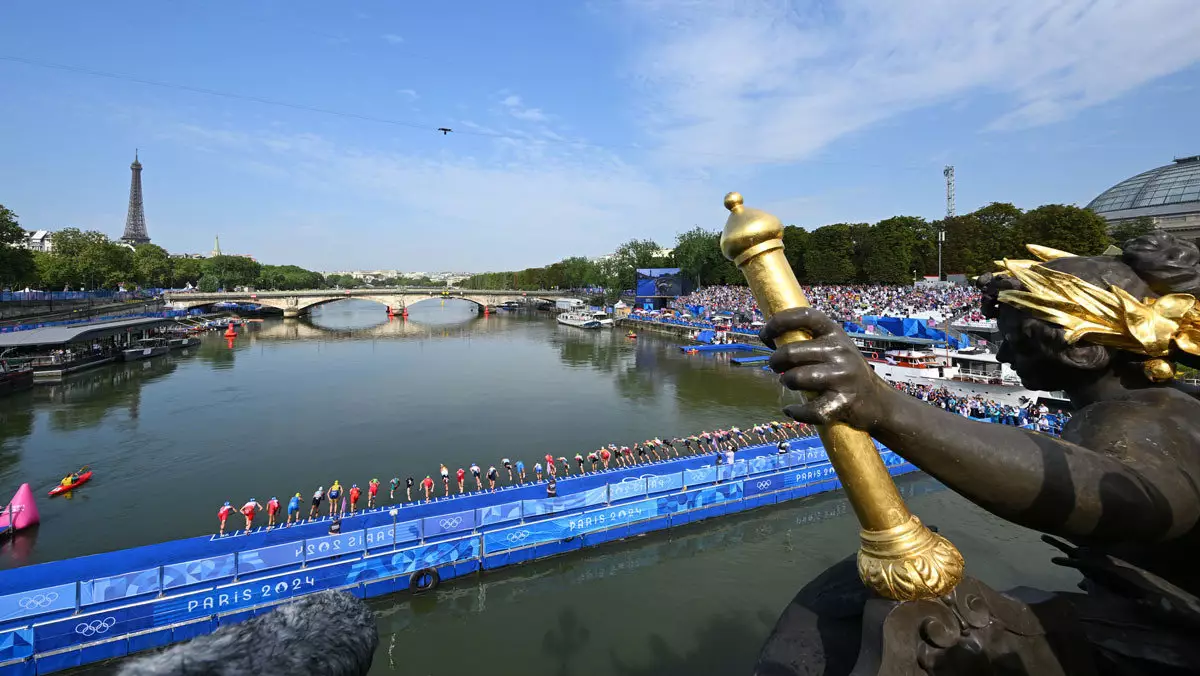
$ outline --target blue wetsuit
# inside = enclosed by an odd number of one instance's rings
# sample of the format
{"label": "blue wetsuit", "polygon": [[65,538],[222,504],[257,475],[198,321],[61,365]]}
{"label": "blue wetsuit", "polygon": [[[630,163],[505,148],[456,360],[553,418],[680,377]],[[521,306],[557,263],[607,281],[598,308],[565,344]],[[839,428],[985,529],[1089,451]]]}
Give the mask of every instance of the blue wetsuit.
{"label": "blue wetsuit", "polygon": [[287,509],[289,516],[298,512],[300,508],[300,498],[293,496],[289,501]]}

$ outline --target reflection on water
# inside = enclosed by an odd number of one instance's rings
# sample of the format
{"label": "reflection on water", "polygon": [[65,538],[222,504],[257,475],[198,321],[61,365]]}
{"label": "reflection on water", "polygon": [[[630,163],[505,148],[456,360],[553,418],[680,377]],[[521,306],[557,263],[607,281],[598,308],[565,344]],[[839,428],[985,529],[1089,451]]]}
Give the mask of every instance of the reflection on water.
{"label": "reflection on water", "polygon": [[[377,304],[347,301],[319,307],[309,320],[269,320],[244,326],[231,346],[217,333],[206,335],[195,352],[89,371],[60,384],[5,398],[0,409],[0,493],[11,493],[25,480],[42,492],[79,465],[91,464],[96,477],[69,499],[39,500],[43,523],[36,535],[0,548],[0,567],[74,556],[216,531],[215,509],[223,502],[311,493],[316,487],[435,473],[440,462],[451,468],[495,464],[503,457],[533,459],[644,439],[780,418],[779,407],[791,399],[769,372],[732,366],[727,355],[683,355],[675,341],[649,334],[629,342],[619,330],[582,331],[542,317],[503,313],[480,318],[470,304],[424,302],[390,321]],[[382,635],[372,674],[459,674],[470,670],[537,675],[746,673],[779,611],[805,582],[855,550],[858,529],[844,496],[827,495],[681,528],[447,584],[430,594],[373,600]],[[1068,589],[1076,578],[1048,564],[1051,553],[1031,532],[1002,523],[924,477],[902,479],[902,489],[916,513],[941,529],[963,550],[971,573],[1001,589],[1021,584]]]}

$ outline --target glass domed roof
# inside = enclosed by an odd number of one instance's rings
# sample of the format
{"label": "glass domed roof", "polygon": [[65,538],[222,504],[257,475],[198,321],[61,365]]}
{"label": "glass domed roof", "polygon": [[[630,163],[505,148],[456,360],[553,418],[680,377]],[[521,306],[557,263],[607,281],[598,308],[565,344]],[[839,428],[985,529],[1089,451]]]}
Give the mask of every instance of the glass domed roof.
{"label": "glass domed roof", "polygon": [[1200,155],[1176,159],[1173,163],[1147,171],[1127,179],[1106,190],[1089,204],[1088,208],[1102,216],[1124,210],[1160,207],[1185,203],[1197,203],[1196,209],[1200,211]]}

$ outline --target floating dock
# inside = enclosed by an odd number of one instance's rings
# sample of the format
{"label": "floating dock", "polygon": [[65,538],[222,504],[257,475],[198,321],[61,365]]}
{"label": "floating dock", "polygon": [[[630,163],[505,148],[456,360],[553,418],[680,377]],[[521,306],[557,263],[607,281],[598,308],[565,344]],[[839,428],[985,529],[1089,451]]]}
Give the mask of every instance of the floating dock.
{"label": "floating dock", "polygon": [[766,348],[759,346],[755,346],[743,343],[735,343],[731,344],[698,344],[679,346],[679,349],[684,352],[721,352],[744,351],[765,351]]}
{"label": "floating dock", "polygon": [[738,365],[748,365],[761,364],[766,362],[770,359],[770,355],[753,355],[755,356],[743,357],[734,357],[730,359],[731,363]]}
{"label": "floating dock", "polygon": [[[840,484],[818,438],[790,440],[792,451],[779,455],[773,443],[738,450],[735,463],[715,465],[713,453],[559,479],[557,498],[546,498],[544,482],[417,503],[383,507],[343,518],[341,534],[328,535],[328,518],[296,526],[259,529],[249,534],[201,537],[0,571],[0,676],[41,674],[165,646],[265,613],[297,596],[338,588],[364,598],[411,590],[422,591],[454,578],[540,559],[697,521],[840,489]],[[909,463],[876,444],[892,476],[915,471]]]}

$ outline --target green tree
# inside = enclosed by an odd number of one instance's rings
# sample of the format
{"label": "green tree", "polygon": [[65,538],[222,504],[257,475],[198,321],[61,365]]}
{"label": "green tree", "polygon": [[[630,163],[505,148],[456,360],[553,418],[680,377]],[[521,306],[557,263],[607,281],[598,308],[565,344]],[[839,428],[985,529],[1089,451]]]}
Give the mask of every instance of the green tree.
{"label": "green tree", "polygon": [[808,279],[811,283],[844,284],[853,282],[856,274],[853,260],[854,244],[851,234],[851,225],[842,223],[820,227],[810,233],[804,261]]}
{"label": "green tree", "polygon": [[220,287],[230,290],[238,286],[252,286],[258,278],[261,268],[260,264],[246,257],[222,255],[213,257],[203,260],[202,267],[205,275],[215,277]]}
{"label": "green tree", "polygon": [[183,288],[190,284],[193,286],[197,286],[203,273],[203,267],[201,259],[185,258],[173,258],[171,261],[172,267],[171,284],[172,288]]}
{"label": "green tree", "polygon": [[1052,204],[1042,206],[1025,213],[1016,221],[1015,228],[1021,242],[1037,244],[1083,256],[1100,255],[1110,243],[1106,220],[1089,210],[1069,205]]}
{"label": "green tree", "polygon": [[1146,216],[1142,216],[1119,222],[1111,227],[1109,234],[1109,240],[1111,244],[1119,247],[1130,240],[1153,232],[1156,228],[1153,218]]}
{"label": "green tree", "polygon": [[133,251],[133,277],[139,284],[150,287],[159,288],[169,286],[172,278],[172,264],[168,252],[160,246],[148,243],[139,245]]}
{"label": "green tree", "polygon": [[976,274],[989,271],[994,267],[993,262],[1005,258],[1026,257],[1024,242],[1020,242],[1017,226],[1023,211],[1010,203],[994,202],[971,213],[977,220],[980,232],[979,260],[973,261],[971,273]]}
{"label": "green tree", "polygon": [[596,276],[595,264],[583,257],[570,257],[562,260],[563,272],[563,285],[568,288],[581,288],[594,283]]}
{"label": "green tree", "polygon": [[919,231],[925,223],[924,219],[916,217],[898,216],[881,221],[870,228],[861,247],[864,253],[862,270],[860,277],[865,282],[898,285],[913,283],[913,252]]}
{"label": "green tree", "polygon": [[[808,244],[810,233],[802,228],[794,225],[789,225],[784,227],[783,235],[784,253],[798,280],[804,282],[807,278],[804,259]],[[722,254],[722,260],[725,260]]]}
{"label": "green tree", "polygon": [[220,287],[219,281],[213,274],[205,273],[199,278],[198,287],[200,291],[208,293],[216,292]]}
{"label": "green tree", "polygon": [[673,253],[674,260],[685,277],[694,281],[697,287],[716,283],[724,280],[728,268],[733,267],[723,255],[720,248],[720,233],[706,230],[699,226],[678,235]]}
{"label": "green tree", "polygon": [[26,236],[25,230],[19,226],[17,214],[0,204],[0,287],[19,287],[37,281],[37,269],[33,253],[22,246]]}
{"label": "green tree", "polygon": [[641,240],[633,239],[619,246],[612,257],[619,263],[619,284],[622,290],[633,290],[636,282],[636,270],[657,267],[669,267],[672,262],[670,258],[659,256],[662,247],[651,239]]}

